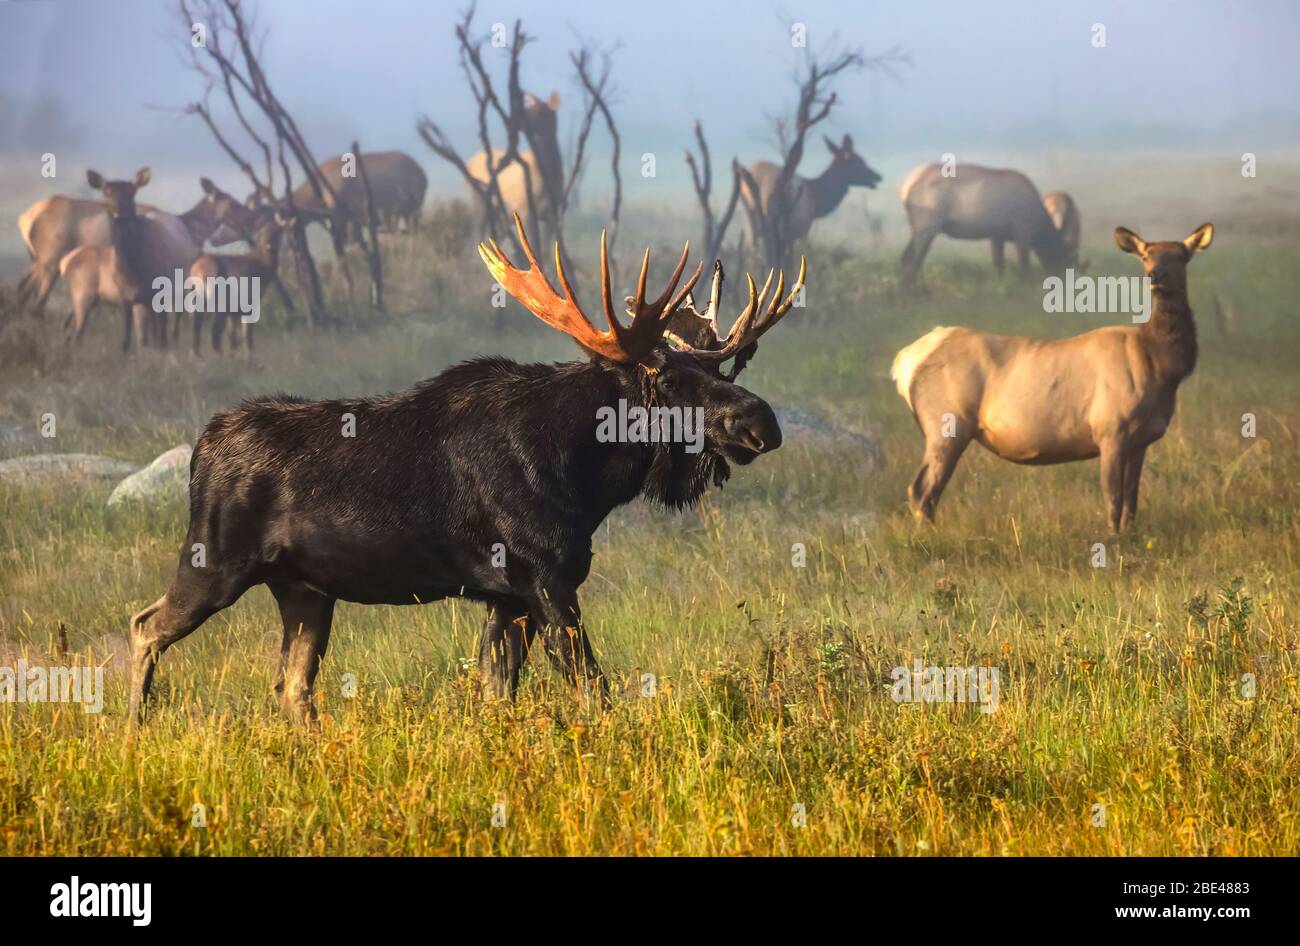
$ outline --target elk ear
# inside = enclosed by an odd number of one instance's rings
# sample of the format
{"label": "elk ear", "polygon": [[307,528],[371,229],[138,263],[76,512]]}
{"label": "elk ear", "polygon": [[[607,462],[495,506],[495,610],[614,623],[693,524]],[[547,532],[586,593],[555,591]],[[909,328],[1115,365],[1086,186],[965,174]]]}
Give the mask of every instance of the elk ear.
{"label": "elk ear", "polygon": [[854,149],[853,141],[850,135],[846,133],[843,138],[841,149],[846,152],[852,152]]}
{"label": "elk ear", "polygon": [[838,155],[841,148],[827,136],[824,136],[824,142],[833,155]]}
{"label": "elk ear", "polygon": [[1200,250],[1208,248],[1212,242],[1214,229],[1212,223],[1204,223],[1190,235],[1182,241],[1187,251],[1189,256]]}
{"label": "elk ear", "polygon": [[560,99],[558,91],[553,91],[550,96],[548,101],[549,107],[554,111],[559,109]]}
{"label": "elk ear", "polygon": [[151,171],[147,166],[137,171],[133,179],[133,184],[136,189],[142,188],[148,184],[151,178]]}
{"label": "elk ear", "polygon": [[1145,249],[1146,243],[1136,233],[1123,227],[1117,227],[1114,232],[1117,245],[1124,252],[1140,256]]}
{"label": "elk ear", "polygon": [[99,173],[92,169],[87,171],[87,180],[90,186],[96,190],[101,190],[104,184],[104,180]]}
{"label": "elk ear", "polygon": [[215,185],[209,178],[201,177],[200,182],[202,190],[207,194],[214,197],[218,191]]}

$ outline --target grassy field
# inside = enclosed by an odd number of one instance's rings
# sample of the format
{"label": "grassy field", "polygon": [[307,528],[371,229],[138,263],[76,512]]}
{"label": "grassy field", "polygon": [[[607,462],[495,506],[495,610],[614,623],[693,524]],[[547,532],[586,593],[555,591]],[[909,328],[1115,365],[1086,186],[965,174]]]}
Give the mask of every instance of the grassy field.
{"label": "grassy field", "polygon": [[[324,724],[318,736],[294,732],[269,694],[281,632],[269,592],[259,587],[164,657],[153,718],[133,746],[124,742],[126,619],[164,591],[187,520],[182,505],[107,510],[105,487],[0,487],[0,658],[104,664],[110,692],[102,715],[60,705],[0,704],[0,852],[8,854],[1292,854],[1300,852],[1300,688],[1297,683],[1300,546],[1300,402],[1295,227],[1237,214],[1189,269],[1203,352],[1166,438],[1148,453],[1138,527],[1120,537],[1106,534],[1096,463],[1018,469],[972,447],[929,528],[914,525],[903,500],[920,455],[921,439],[887,375],[894,351],[938,323],[1061,337],[1117,318],[1044,314],[1037,283],[992,276],[985,249],[937,245],[923,297],[896,295],[896,246],[865,255],[832,244],[813,246],[809,307],[790,316],[744,374],[744,385],[781,405],[799,406],[879,434],[886,460],[875,469],[854,449],[789,441],[684,516],[634,505],[617,512],[595,538],[596,560],[582,600],[593,642],[617,689],[614,709],[603,716],[580,705],[541,660],[533,665],[517,705],[483,704],[472,669],[483,609],[467,601],[411,609],[340,605],[317,697]],[[125,362],[114,352],[118,320],[103,316],[84,349],[69,357],[51,346],[64,302],[43,326],[9,324],[1,338],[0,421],[30,428],[46,410],[58,417],[58,452],[97,452],[142,463],[196,434],[211,413],[250,393],[359,394],[399,388],[476,352],[543,360],[571,358],[571,346],[514,308],[497,324],[486,275],[448,222],[437,239],[390,243],[394,316],[333,334],[277,331],[278,310],[269,311],[254,363],[148,352]],[[890,694],[892,668],[924,664],[998,667],[1002,683],[998,709],[895,703]],[[1087,248],[1096,272],[1138,274],[1095,217]],[[1181,238],[1201,220],[1186,216],[1147,239]],[[1242,414],[1257,415],[1258,437],[1242,438]],[[1093,544],[1106,544],[1106,567],[1093,567]],[[192,826],[193,805],[204,805],[207,827]],[[655,695],[642,696],[642,674],[656,676]]]}

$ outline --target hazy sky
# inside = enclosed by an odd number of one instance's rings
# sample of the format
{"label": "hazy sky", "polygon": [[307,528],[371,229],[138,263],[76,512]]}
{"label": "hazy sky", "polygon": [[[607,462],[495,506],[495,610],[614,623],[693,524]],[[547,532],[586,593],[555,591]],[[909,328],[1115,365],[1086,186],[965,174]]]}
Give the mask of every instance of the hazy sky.
{"label": "hazy sky", "polygon": [[[836,41],[874,52],[898,45],[913,59],[897,81],[870,72],[845,78],[829,133],[852,132],[863,155],[927,155],[1004,146],[1119,148],[1152,144],[1246,151],[1299,143],[1300,2],[1067,2],[839,2],[725,3],[708,0],[488,2],[478,4],[479,29],[520,16],[537,41],[524,55],[524,87],[543,95],[557,89],[566,105],[560,122],[571,129],[579,100],[567,54],[583,36],[602,44],[621,42],[613,69],[619,93],[614,106],[628,156],[654,151],[668,172],[679,174],[692,120],[700,116],[719,155],[763,156],[768,149],[766,114],[791,108],[796,57],[789,25],[803,22],[814,50]],[[126,174],[137,165],[193,164],[213,150],[199,122],[146,107],[182,105],[201,96],[202,82],[181,63],[189,37],[173,4],[158,0],[0,2],[0,95],[9,103],[0,118],[4,152],[47,151],[48,115],[39,103],[60,99],[83,155],[93,155],[106,172]],[[451,28],[463,4],[404,0],[264,0],[249,4],[269,34],[265,60],[274,86],[296,115],[318,156],[343,150],[354,135],[368,148],[407,148],[444,186],[455,181],[414,134],[414,119],[424,111],[446,126],[467,153],[474,148],[473,120]],[[1094,23],[1105,26],[1106,48],[1092,46]],[[825,161],[819,144],[805,169],[817,170]]]}

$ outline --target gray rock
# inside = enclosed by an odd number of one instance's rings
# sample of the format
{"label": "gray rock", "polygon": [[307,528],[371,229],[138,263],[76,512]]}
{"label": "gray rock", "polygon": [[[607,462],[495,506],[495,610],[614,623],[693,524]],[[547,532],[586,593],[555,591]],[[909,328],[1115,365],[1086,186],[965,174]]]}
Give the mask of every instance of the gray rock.
{"label": "gray rock", "polygon": [[0,482],[13,483],[34,483],[38,481],[58,479],[87,481],[118,478],[136,471],[140,468],[133,464],[96,455],[86,454],[46,454],[20,457],[0,462]]}
{"label": "gray rock", "polygon": [[114,489],[107,500],[110,507],[128,501],[150,501],[188,496],[189,471],[192,449],[189,444],[183,444],[165,452],[146,467],[123,479]]}
{"label": "gray rock", "polygon": [[844,449],[863,455],[870,469],[878,468],[884,460],[879,438],[874,434],[802,408],[779,405],[773,405],[786,443],[802,443],[817,447]]}

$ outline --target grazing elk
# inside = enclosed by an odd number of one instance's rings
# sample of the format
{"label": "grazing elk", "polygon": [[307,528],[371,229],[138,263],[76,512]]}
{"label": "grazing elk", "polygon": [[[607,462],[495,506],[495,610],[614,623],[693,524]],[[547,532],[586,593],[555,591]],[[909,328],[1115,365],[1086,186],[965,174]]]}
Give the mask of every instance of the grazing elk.
{"label": "grazing elk", "polygon": [[[370,184],[377,215],[382,226],[396,233],[401,223],[411,233],[418,229],[427,187],[427,177],[417,161],[401,151],[362,153],[359,157],[360,168],[345,176],[344,155],[332,157],[319,164],[319,171],[329,184],[342,208],[350,236],[367,227],[365,187],[360,175],[363,170]],[[318,216],[329,216],[329,210],[317,195],[310,182],[305,182],[292,191],[295,211]]]}
{"label": "grazing elk", "polygon": [[[61,261],[72,251],[83,245],[107,246],[110,242],[109,221],[103,201],[74,198],[56,195],[36,202],[19,217],[18,226],[31,260],[29,271],[20,282],[19,297],[23,304],[33,300],[35,311],[41,312],[58,281]],[[188,255],[187,263],[197,256],[206,240],[216,240],[224,223],[237,230],[248,225],[252,213],[237,200],[205,177],[199,180],[205,195],[189,210],[179,215],[172,215],[147,205],[137,205],[138,214],[155,221],[166,230],[179,258]]]}
{"label": "grazing elk", "polygon": [[[1061,191],[1052,191],[1043,198],[1043,205],[1065,245],[1069,259],[1077,261],[1081,245],[1081,220],[1077,205],[1069,194]],[[1079,270],[1086,269],[1088,264],[1080,262]]]}
{"label": "grazing elk", "polygon": [[915,169],[899,191],[913,232],[901,259],[902,282],[905,286],[914,284],[934,239],[940,234],[963,240],[991,240],[994,267],[1000,275],[1004,268],[1004,245],[1008,240],[1015,245],[1022,273],[1028,273],[1032,251],[1048,271],[1059,271],[1077,263],[1077,238],[1072,250],[1030,180],[1018,171],[965,164],[958,166],[953,176],[944,176],[944,165],[935,162]]}
{"label": "grazing elk", "polygon": [[[785,209],[789,219],[787,233],[790,243],[806,238],[815,221],[832,213],[845,198],[851,186],[861,186],[874,190],[882,178],[855,152],[852,137],[846,134],[838,146],[827,136],[824,141],[832,156],[831,164],[816,178],[794,176],[788,185]],[[756,241],[760,216],[768,214],[782,168],[771,162],[759,161],[747,166],[746,171],[757,186],[759,199],[756,206],[750,187],[741,188],[741,196],[748,212]]]}
{"label": "grazing elk", "polygon": [[1186,265],[1193,255],[1211,244],[1214,228],[1207,222],[1182,241],[1147,242],[1122,226],[1114,231],[1119,248],[1140,258],[1154,299],[1149,320],[1138,326],[1110,326],[1056,341],[996,335],[959,327],[938,327],[897,354],[890,373],[926,439],[924,460],[907,493],[914,514],[931,520],[943,489],[972,438],[1003,459],[1022,464],[1045,465],[1100,457],[1102,486],[1109,524],[1115,532],[1130,524],[1136,515],[1139,484],[1146,448],[1163,436],[1174,412],[1177,387],[1193,370],[1197,355],[1196,331],[1187,296]]}
{"label": "grazing elk", "polygon": [[[204,305],[193,313],[193,353],[199,356],[205,315],[212,313],[211,342],[214,353],[221,354],[224,339],[232,351],[243,345],[246,355],[252,358],[255,321],[242,319],[242,312],[231,310],[231,303],[237,296],[233,281],[257,281],[259,298],[263,287],[275,286],[288,307],[292,309],[292,303],[278,276],[278,262],[283,233],[293,221],[279,209],[262,208],[251,236],[252,250],[246,254],[204,253],[195,260],[186,274],[187,280],[198,280],[205,286]],[[179,321],[184,313],[177,312],[174,336],[179,338]]]}
{"label": "grazing elk", "polygon": [[[804,268],[788,299],[783,275],[771,293],[771,275],[760,294],[749,280],[749,303],[725,337],[716,332],[722,270],[716,266],[709,307],[700,314],[688,294],[701,275],[699,265],[679,292],[689,245],[657,300],[646,301],[648,250],[634,297],[627,299],[630,325],[616,316],[602,237],[603,308],[609,331],[598,330],[578,304],[557,258],[558,294],[542,272],[517,215],[514,222],[530,268],[511,266],[495,242],[478,248],[494,279],[538,318],[574,338],[589,360],[553,365],[523,365],[497,357],[468,361],[397,395],[313,402],[284,396],[252,400],[213,418],[195,446],[190,479],[190,522],[175,577],[165,595],[131,619],[132,717],[140,720],[159,656],[256,584],[267,583],[280,608],[284,638],[275,691],[294,720],[314,721],[310,692],[328,642],[335,601],[416,605],[458,595],[487,603],[488,614],[479,649],[480,674],[488,694],[511,697],[536,634],[553,664],[573,683],[608,700],[607,689],[581,621],[577,591],[590,572],[593,533],[612,510],[640,496],[671,509],[694,504],[708,487],[727,481],[730,462],[744,465],[781,446],[781,430],[770,405],[733,382],[758,340],[788,312],[803,284]],[[624,406],[694,413],[703,427],[695,451],[670,437],[600,437],[601,413]]]}
{"label": "grazing elk", "polygon": [[[542,219],[554,219],[556,213],[563,210],[564,169],[558,141],[557,118],[559,95],[553,92],[547,101],[542,100],[529,93],[524,94],[523,120],[527,129],[526,139],[534,143],[538,151],[520,150],[519,157],[528,168],[527,180],[523,169],[516,163],[511,163],[497,172],[497,183],[507,214],[518,214],[527,221],[529,212],[528,189],[530,184],[536,211]],[[467,167],[472,177],[485,185],[490,181],[490,172],[486,152],[480,151],[469,157]],[[486,209],[477,190],[469,184],[472,199],[486,220]],[[492,159],[499,162],[506,152],[500,149],[493,149]]]}
{"label": "grazing elk", "polygon": [[151,180],[149,168],[141,168],[131,181],[107,181],[93,169],[87,172],[88,183],[104,195],[108,222],[108,244],[84,244],[62,258],[58,268],[68,285],[73,305],[65,324],[65,339],[69,344],[82,337],[90,316],[101,301],[121,305],[124,318],[123,351],[131,350],[133,329],[143,343],[155,330],[164,345],[167,335],[165,316],[152,310],[154,280],[162,276],[173,280],[178,271],[183,273],[199,254],[194,242],[178,240],[172,219],[158,219],[139,212],[134,195]]}

